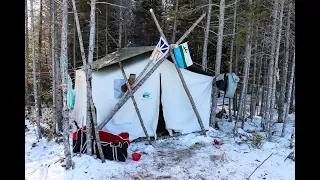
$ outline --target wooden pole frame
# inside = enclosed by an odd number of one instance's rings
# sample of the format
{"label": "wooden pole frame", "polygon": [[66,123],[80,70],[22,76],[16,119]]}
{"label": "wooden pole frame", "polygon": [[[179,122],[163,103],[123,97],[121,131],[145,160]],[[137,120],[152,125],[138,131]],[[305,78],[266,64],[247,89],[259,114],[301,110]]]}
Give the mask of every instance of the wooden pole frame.
{"label": "wooden pole frame", "polygon": [[[181,81],[184,89],[186,93],[191,104],[193,110],[197,118],[199,124],[204,135],[206,136],[205,129],[203,125],[203,123],[200,116],[195,104],[195,103],[189,90],[187,86],[183,76],[180,69],[177,64],[175,57],[172,50],[172,47],[170,47],[170,56],[172,59]],[[150,9],[150,12],[155,23],[161,36],[167,41],[165,36],[154,13],[152,9]]]}
{"label": "wooden pole frame", "polygon": [[[104,121],[103,121],[98,125],[98,129],[101,130],[112,118],[116,113],[125,103],[129,98],[129,94],[130,93],[126,92],[114,107],[113,109]],[[135,81],[137,82],[133,84],[132,93],[134,94],[141,86],[151,75],[160,65],[169,55],[168,53],[166,56],[165,56],[156,63],[148,72],[140,81]],[[206,14],[205,12],[202,16],[197,19],[197,20],[184,34],[176,43],[176,44],[180,44],[190,33],[205,16]],[[147,68],[151,63],[148,63],[147,67],[146,68],[145,66],[145,71]],[[139,75],[142,76],[142,73]],[[139,78],[140,77],[136,78],[139,79]]]}

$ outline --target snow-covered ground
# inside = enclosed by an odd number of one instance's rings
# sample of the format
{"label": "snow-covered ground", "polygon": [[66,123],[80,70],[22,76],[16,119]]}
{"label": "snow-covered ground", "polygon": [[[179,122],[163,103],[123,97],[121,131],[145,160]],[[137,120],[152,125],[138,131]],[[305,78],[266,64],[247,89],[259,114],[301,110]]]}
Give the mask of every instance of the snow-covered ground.
{"label": "snow-covered ground", "polygon": [[[251,175],[250,179],[283,180],[291,180],[295,179],[295,162],[286,158],[294,149],[289,149],[291,136],[294,128],[295,114],[290,114],[286,133],[284,138],[280,138],[282,124],[275,124],[276,130],[272,142],[267,142],[265,133],[260,132],[260,117],[256,116],[253,121],[247,121],[243,129],[238,129],[240,137],[233,137],[232,130],[234,126],[234,122],[218,119],[220,130],[210,129],[207,133],[207,137],[203,136],[198,133],[193,133],[163,140],[159,140],[153,141],[152,145],[146,145],[146,142],[141,142],[131,143],[128,149],[128,158],[126,162],[117,162],[108,160],[104,164],[99,160],[87,155],[75,156],[72,159],[76,165],[74,169],[65,170],[60,160],[64,155],[62,143],[48,142],[43,138],[38,142],[36,141],[35,126],[26,120],[29,130],[25,134],[25,179],[28,180],[88,180],[93,179],[97,180],[118,179],[122,180],[139,179],[147,180],[156,179],[174,179],[183,180],[187,179],[224,180],[239,180],[248,178],[253,171],[267,158],[269,158]],[[261,134],[262,140],[261,146],[256,147],[251,138]],[[142,153],[142,158],[138,161],[132,161],[131,154],[135,151]],[[223,143],[220,148],[216,148],[213,144],[214,138]],[[35,147],[31,147],[34,142],[37,142]]]}

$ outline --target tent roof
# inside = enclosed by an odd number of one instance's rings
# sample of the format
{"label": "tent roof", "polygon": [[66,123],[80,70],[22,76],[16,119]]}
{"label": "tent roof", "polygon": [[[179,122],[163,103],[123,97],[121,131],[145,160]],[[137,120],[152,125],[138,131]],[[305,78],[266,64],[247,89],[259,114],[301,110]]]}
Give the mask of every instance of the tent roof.
{"label": "tent roof", "polygon": [[117,51],[113,52],[102,58],[97,60],[92,63],[92,68],[96,70],[100,69],[104,67],[109,66],[118,62],[116,55],[119,54],[120,56],[120,61],[122,61],[138,55],[151,51],[154,49],[154,46],[142,46],[140,47],[129,47],[123,48]]}
{"label": "tent roof", "polygon": [[[119,50],[111,53],[104,57],[93,62],[92,66],[93,70],[98,70],[100,69],[114,64],[117,63],[117,59],[116,55],[119,54],[120,56],[120,61],[128,60],[129,59],[136,56],[146,53],[151,53],[152,50],[153,52],[154,46],[141,46],[139,47],[126,47]],[[210,72],[203,71],[202,68],[198,67],[198,66],[193,64],[189,67],[185,68],[188,70],[197,73],[210,76],[214,76],[214,74]],[[170,56],[169,55],[168,60],[172,62],[172,60]]]}

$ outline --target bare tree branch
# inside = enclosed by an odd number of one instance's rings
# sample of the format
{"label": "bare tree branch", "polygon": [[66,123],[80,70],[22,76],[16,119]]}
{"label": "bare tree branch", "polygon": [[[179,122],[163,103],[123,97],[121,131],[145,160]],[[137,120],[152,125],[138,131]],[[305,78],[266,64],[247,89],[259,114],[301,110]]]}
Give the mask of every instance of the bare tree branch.
{"label": "bare tree branch", "polygon": [[96,2],[96,4],[105,4],[114,6],[122,8],[129,8],[124,6],[119,5],[106,2]]}

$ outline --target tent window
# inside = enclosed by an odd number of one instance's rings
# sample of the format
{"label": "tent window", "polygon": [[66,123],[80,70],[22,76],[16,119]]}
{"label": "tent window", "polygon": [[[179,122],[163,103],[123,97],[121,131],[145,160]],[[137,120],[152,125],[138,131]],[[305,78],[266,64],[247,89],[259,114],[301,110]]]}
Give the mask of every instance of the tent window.
{"label": "tent window", "polygon": [[125,83],[124,79],[114,79],[114,83],[113,81],[114,87],[114,98],[117,99],[121,98],[123,95],[124,94],[121,90],[121,86]]}

